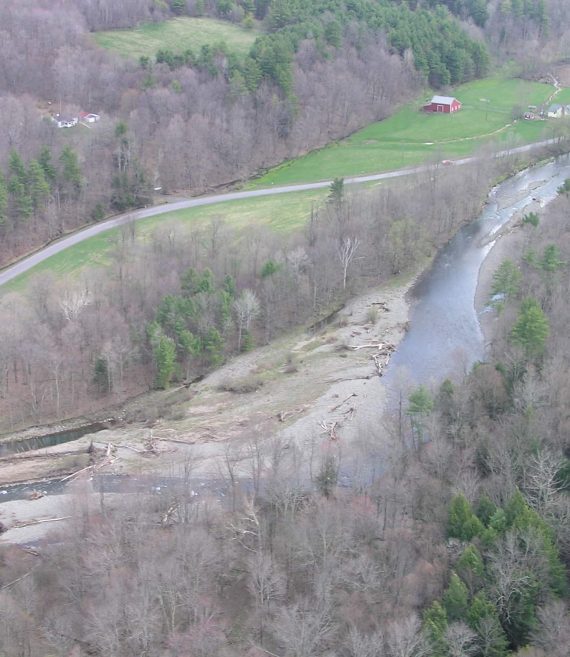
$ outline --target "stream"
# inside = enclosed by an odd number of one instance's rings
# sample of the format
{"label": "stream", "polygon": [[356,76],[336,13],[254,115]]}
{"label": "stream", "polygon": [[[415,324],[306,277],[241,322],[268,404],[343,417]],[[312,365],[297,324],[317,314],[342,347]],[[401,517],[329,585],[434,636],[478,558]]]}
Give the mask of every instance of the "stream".
{"label": "stream", "polygon": [[542,206],[556,197],[558,188],[570,174],[570,155],[565,155],[547,164],[528,168],[492,189],[482,214],[474,221],[463,227],[456,235],[437,255],[432,266],[412,289],[413,303],[410,319],[410,328],[396,350],[384,375],[383,382],[393,388],[402,376],[415,385],[441,381],[451,375],[467,371],[476,362],[485,358],[484,340],[475,307],[475,298],[479,271],[484,260],[496,241],[495,237],[514,214],[522,210],[534,200]]}
{"label": "stream", "polygon": [[[429,270],[412,289],[414,303],[410,320],[410,328],[394,354],[382,380],[390,388],[395,389],[401,376],[416,385],[441,380],[455,373],[466,371],[477,361],[485,358],[484,340],[475,308],[475,295],[480,267],[495,242],[494,238],[511,217],[533,201],[543,206],[556,196],[558,187],[570,176],[570,155],[565,155],[552,162],[527,169],[495,187],[490,193],[484,209],[477,219],[459,230],[455,237],[439,252]],[[133,477],[114,475],[99,475],[93,480],[94,489],[120,492],[142,490],[159,493],[175,485],[176,481],[154,476]],[[47,494],[61,494],[65,490],[66,482],[53,481],[29,485],[23,484],[5,487],[0,490],[0,502],[26,498],[33,489]],[[196,490],[215,490],[223,496],[223,487],[219,481],[191,481]],[[63,442],[59,434],[51,444],[49,435],[42,437],[42,446]],[[18,451],[25,446],[20,444],[9,446]]]}

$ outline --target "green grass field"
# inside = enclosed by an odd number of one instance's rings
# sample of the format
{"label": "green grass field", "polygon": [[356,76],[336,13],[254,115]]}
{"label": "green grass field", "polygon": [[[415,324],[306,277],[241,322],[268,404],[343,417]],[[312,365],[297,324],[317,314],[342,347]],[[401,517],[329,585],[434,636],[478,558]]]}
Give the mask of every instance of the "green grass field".
{"label": "green grass field", "polygon": [[[151,239],[154,232],[162,227],[174,224],[178,227],[189,230],[197,225],[205,224],[216,218],[221,218],[235,229],[264,225],[279,233],[286,234],[304,225],[313,205],[320,203],[327,197],[328,189],[302,192],[295,192],[272,197],[263,197],[175,211],[140,221],[136,223],[136,234],[143,239]],[[41,263],[29,271],[3,286],[0,290],[0,294],[23,291],[32,277],[49,272],[59,278],[77,273],[88,268],[107,265],[111,259],[121,235],[121,228],[116,228],[71,247]]]}
{"label": "green grass field", "polygon": [[570,88],[564,88],[560,90],[560,91],[556,96],[553,101],[555,103],[566,104],[570,104]]}
{"label": "green grass field", "polygon": [[95,41],[102,47],[113,50],[126,57],[154,56],[159,49],[166,48],[176,52],[181,52],[190,47],[196,54],[203,45],[211,45],[222,42],[238,54],[246,54],[260,32],[256,30],[249,30],[226,21],[204,18],[179,17],[164,22],[145,24],[132,29],[106,31],[94,34]]}
{"label": "green grass field", "polygon": [[[456,115],[431,115],[418,111],[426,98],[420,98],[384,121],[372,124],[348,138],[280,166],[250,184],[250,188],[327,179],[391,170],[424,162],[464,156],[472,153],[488,140],[532,142],[540,139],[554,121],[520,121],[490,137],[484,137],[510,123],[513,106],[541,105],[554,90],[551,86],[517,80],[506,80],[497,78],[474,82],[460,87],[454,93],[463,103],[463,109]],[[136,228],[137,234],[149,240],[158,227],[171,223],[188,228],[219,216],[236,229],[254,225],[264,225],[277,232],[286,233],[304,225],[313,204],[322,202],[329,191],[325,189],[243,200],[173,212],[138,222]],[[58,276],[72,275],[87,267],[108,264],[121,231],[116,229],[90,239],[51,258],[2,288],[2,292],[23,290],[32,275],[49,271]],[[566,94],[570,99],[570,89],[563,89],[557,97],[557,102],[565,102]]]}
{"label": "green grass field", "polygon": [[470,154],[487,141],[494,139],[504,140],[515,137],[528,142],[540,139],[545,126],[544,122],[520,122],[503,130],[511,121],[512,111],[515,106],[541,105],[553,91],[553,86],[515,79],[490,78],[465,84],[457,88],[453,93],[463,104],[461,111],[453,115],[423,113],[420,108],[430,96],[426,96],[407,105],[386,120],[372,124],[348,138],[275,168],[251,183],[251,188],[315,181],[390,170],[413,165],[433,159],[460,157]]}

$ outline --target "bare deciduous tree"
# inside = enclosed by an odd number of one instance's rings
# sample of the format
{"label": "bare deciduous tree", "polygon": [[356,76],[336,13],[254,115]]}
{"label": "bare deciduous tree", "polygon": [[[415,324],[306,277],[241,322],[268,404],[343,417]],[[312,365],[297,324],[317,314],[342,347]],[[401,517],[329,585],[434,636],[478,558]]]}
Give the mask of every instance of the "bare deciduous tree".
{"label": "bare deciduous tree", "polygon": [[252,322],[258,315],[260,311],[260,306],[256,294],[251,290],[247,289],[242,292],[239,298],[234,301],[233,308],[236,318],[238,329],[238,351],[241,351],[243,332],[249,330]]}
{"label": "bare deciduous tree", "polygon": [[355,258],[360,245],[360,240],[356,237],[346,237],[341,240],[341,242],[337,248],[337,255],[342,267],[342,289],[345,291],[346,287],[349,267]]}

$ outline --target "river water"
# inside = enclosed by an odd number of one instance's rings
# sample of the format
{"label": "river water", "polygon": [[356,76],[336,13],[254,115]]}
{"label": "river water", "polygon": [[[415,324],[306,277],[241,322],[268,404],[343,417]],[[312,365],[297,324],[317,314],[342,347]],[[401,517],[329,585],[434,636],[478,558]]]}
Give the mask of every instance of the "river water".
{"label": "river water", "polygon": [[[558,187],[570,176],[570,154],[547,164],[527,169],[494,188],[482,213],[475,221],[463,227],[436,257],[432,266],[412,290],[414,305],[410,320],[410,328],[391,360],[382,380],[389,389],[395,387],[402,376],[409,382],[416,384],[442,381],[446,377],[467,369],[475,362],[485,357],[485,345],[475,306],[475,295],[480,267],[494,243],[493,237],[510,218],[534,200],[543,205],[556,197]],[[172,488],[175,482],[164,478],[103,475],[96,478],[94,487],[109,491],[142,490],[159,492]],[[65,485],[57,481],[43,484],[6,487],[0,491],[0,502],[23,498],[34,488],[51,495],[64,492]],[[197,490],[220,487],[220,482],[195,481]]]}
{"label": "river water", "polygon": [[412,290],[414,304],[410,319],[410,328],[392,358],[382,381],[391,388],[402,378],[413,384],[436,382],[467,370],[477,361],[485,358],[484,340],[475,308],[475,297],[479,271],[484,260],[494,243],[493,236],[518,212],[534,200],[544,205],[556,197],[558,188],[570,174],[570,156],[565,155],[547,164],[529,168],[494,188],[482,213],[475,221],[463,227],[436,257],[432,266]]}

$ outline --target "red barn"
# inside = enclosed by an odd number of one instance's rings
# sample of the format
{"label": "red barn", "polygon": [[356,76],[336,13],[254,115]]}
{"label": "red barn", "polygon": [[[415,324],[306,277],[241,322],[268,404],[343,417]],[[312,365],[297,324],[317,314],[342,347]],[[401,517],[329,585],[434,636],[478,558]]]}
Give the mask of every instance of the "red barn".
{"label": "red barn", "polygon": [[437,95],[432,98],[430,102],[423,107],[424,111],[430,112],[453,113],[461,109],[461,102],[454,97],[438,96]]}

